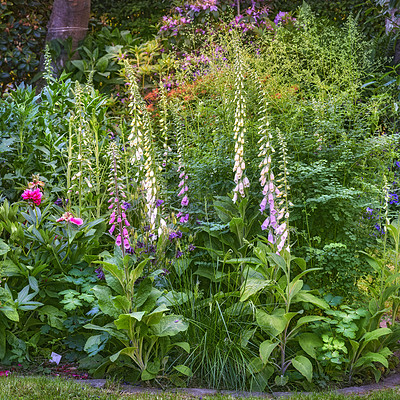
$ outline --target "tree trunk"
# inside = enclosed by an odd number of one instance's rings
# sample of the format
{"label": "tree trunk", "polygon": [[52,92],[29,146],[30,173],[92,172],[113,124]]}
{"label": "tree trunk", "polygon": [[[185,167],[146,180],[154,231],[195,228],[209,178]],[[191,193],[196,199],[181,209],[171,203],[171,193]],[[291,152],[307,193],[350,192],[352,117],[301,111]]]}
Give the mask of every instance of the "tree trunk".
{"label": "tree trunk", "polygon": [[[87,33],[90,15],[90,0],[54,0],[52,11],[47,28],[46,42],[56,39],[63,39],[72,38],[72,44],[71,51],[74,53],[80,41],[84,39]],[[65,50],[63,50],[58,60],[56,60],[56,71],[57,75],[64,68],[67,57],[68,56]],[[73,58],[77,58],[77,54],[74,54]]]}

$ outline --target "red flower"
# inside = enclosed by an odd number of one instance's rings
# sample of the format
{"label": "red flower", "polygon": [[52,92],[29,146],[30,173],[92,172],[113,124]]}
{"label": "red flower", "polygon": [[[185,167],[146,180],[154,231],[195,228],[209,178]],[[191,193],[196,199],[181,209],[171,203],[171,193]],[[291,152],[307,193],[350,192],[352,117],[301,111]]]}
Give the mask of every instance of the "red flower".
{"label": "red flower", "polygon": [[27,189],[23,192],[22,197],[25,200],[32,201],[35,205],[39,206],[41,204],[41,200],[43,195],[38,187],[35,189]]}

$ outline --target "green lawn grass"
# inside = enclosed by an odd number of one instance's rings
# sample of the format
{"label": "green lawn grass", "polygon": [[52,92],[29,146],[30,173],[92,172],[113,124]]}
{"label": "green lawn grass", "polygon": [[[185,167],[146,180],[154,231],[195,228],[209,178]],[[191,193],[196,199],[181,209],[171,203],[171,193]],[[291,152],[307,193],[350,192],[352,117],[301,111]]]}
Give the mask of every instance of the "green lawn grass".
{"label": "green lawn grass", "polygon": [[[120,392],[117,385],[110,384],[108,389],[99,389],[93,388],[87,385],[82,385],[74,381],[60,378],[34,377],[24,377],[10,376],[0,378],[0,400],[12,400],[16,399],[31,400],[68,400],[72,399],[81,400],[115,400],[119,399],[128,400],[181,400],[194,399],[199,398],[190,395],[182,394],[165,393],[161,394],[129,394]],[[289,398],[292,400],[343,400],[347,399],[358,400],[400,400],[400,390],[391,389],[387,390],[372,392],[366,395],[360,396],[354,395],[348,396],[323,393],[324,394],[302,395],[294,395]],[[221,395],[207,397],[213,400],[230,400],[234,397]],[[248,397],[249,400],[257,398],[254,397]]]}

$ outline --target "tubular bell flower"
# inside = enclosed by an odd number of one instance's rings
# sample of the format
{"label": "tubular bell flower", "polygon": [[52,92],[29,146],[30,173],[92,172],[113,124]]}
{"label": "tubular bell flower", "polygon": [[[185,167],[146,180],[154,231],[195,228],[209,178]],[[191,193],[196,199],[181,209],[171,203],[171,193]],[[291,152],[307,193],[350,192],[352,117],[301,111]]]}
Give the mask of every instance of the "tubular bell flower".
{"label": "tubular bell flower", "polygon": [[246,104],[243,96],[244,92],[244,81],[243,66],[239,50],[236,50],[235,59],[235,95],[236,105],[234,127],[235,152],[233,172],[235,173],[234,180],[236,185],[234,189],[233,202],[236,203],[239,193],[244,199],[245,195],[244,188],[248,188],[251,184],[245,174],[244,145],[246,129],[244,125],[244,122],[246,118]]}

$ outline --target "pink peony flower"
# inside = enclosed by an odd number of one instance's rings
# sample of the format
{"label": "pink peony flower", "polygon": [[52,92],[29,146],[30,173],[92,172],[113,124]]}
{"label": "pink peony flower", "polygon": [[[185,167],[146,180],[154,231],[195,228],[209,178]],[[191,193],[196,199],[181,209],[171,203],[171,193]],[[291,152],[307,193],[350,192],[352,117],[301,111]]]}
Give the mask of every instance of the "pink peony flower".
{"label": "pink peony flower", "polygon": [[38,206],[41,204],[41,200],[43,195],[39,188],[35,188],[37,189],[26,189],[21,196],[24,200],[31,201],[36,205]]}

